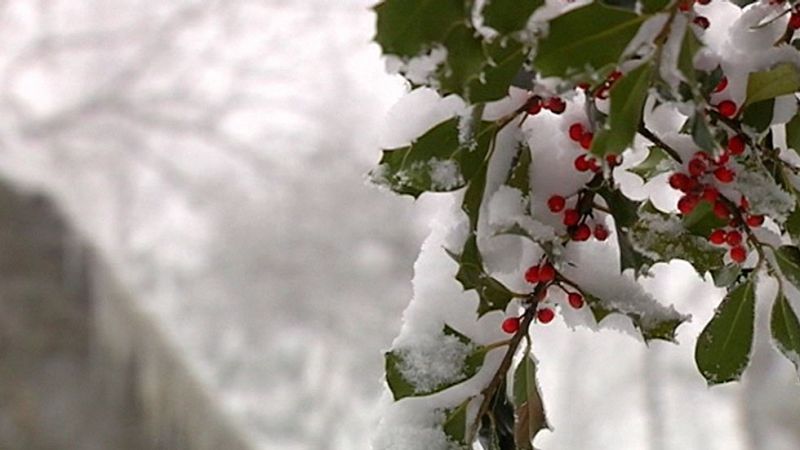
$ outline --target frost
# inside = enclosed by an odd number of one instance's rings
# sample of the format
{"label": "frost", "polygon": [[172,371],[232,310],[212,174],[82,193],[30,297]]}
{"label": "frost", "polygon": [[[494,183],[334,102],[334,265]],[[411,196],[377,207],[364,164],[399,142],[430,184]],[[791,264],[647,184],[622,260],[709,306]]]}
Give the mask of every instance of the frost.
{"label": "frost", "polygon": [[452,384],[463,379],[464,375],[465,360],[474,349],[473,345],[466,344],[455,336],[445,335],[438,338],[427,336],[415,343],[414,347],[397,349],[396,350],[400,358],[399,369],[404,378],[414,386],[417,392],[430,392],[443,385]]}
{"label": "frost", "polygon": [[465,181],[456,162],[451,160],[440,160],[432,159],[427,162],[430,169],[431,184],[432,190],[450,190],[463,185]]}
{"label": "frost", "polygon": [[749,200],[751,213],[766,215],[779,222],[785,222],[787,215],[795,208],[795,200],[791,195],[782,189],[770,178],[762,174],[746,170],[738,170],[737,183],[740,190]]}
{"label": "frost", "polygon": [[401,74],[411,82],[416,85],[425,85],[434,88],[438,88],[438,83],[435,74],[438,69],[446,60],[448,53],[446,49],[442,46],[436,46],[427,53],[406,60],[393,56],[388,56],[386,66],[388,72]]}

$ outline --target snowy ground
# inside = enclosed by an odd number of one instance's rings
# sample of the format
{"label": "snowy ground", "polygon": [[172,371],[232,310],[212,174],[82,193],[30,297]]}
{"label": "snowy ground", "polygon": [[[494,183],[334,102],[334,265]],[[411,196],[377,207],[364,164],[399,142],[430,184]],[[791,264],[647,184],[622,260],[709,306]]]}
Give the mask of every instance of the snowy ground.
{"label": "snowy ground", "polygon": [[[365,450],[377,418],[381,388],[382,354],[399,329],[401,313],[411,294],[412,264],[436,200],[424,200],[415,212],[410,202],[364,186],[362,177],[378,158],[378,132],[387,109],[403,91],[399,81],[385,75],[377,46],[369,44],[374,20],[366,0],[238,0],[157,2],[144,0],[43,1],[11,0],[0,6],[0,96],[0,171],[20,184],[46,188],[114,262],[147,309],[166,328],[231,414],[245,425],[263,448]],[[545,400],[557,432],[541,437],[542,447],[573,449],[795,449],[799,446],[800,392],[789,365],[766,351],[755,355],[764,362],[743,385],[707,389],[693,367],[691,346],[644,345],[616,332],[569,331],[558,320],[536,336]],[[689,343],[712,313],[714,289],[693,280],[687,266],[676,263],[667,268],[677,275],[665,284],[648,286],[657,297],[696,315],[694,321],[681,329],[680,341]]]}

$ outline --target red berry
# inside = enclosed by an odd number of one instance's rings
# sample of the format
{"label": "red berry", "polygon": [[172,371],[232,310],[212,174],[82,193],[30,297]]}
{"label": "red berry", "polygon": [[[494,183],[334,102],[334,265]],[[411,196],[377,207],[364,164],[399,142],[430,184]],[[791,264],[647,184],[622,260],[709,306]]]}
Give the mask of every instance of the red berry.
{"label": "red berry", "polygon": [[552,321],[555,316],[555,314],[553,310],[549,308],[543,308],[537,311],[537,318],[540,323],[546,324]]}
{"label": "red berry", "polygon": [[690,180],[688,176],[682,173],[673,173],[669,178],[669,185],[674,189],[686,192],[686,188],[689,184]]}
{"label": "red berry", "polygon": [[709,186],[703,189],[702,198],[710,203],[715,203],[719,196],[719,191],[713,187]]}
{"label": "red berry", "polygon": [[733,261],[737,263],[741,263],[745,261],[747,254],[746,249],[741,246],[737,246],[730,249],[730,256]]}
{"label": "red berry", "polygon": [[603,84],[601,88],[596,91],[595,94],[595,98],[602,100],[604,100],[608,98],[610,87],[608,83]]}
{"label": "red berry", "polygon": [[594,234],[595,238],[599,241],[604,241],[608,238],[609,234],[608,230],[605,226],[601,224],[597,224],[594,230]]}
{"label": "red berry", "polygon": [[553,114],[560,114],[564,112],[566,108],[566,103],[559,97],[550,97],[545,101],[544,106],[545,108],[550,110]]}
{"label": "red berry", "polygon": [[726,89],[727,85],[728,85],[728,81],[727,77],[723,76],[722,76],[718,83],[715,87],[713,91],[714,93],[718,93]]}
{"label": "red berry", "polygon": [[715,216],[721,219],[728,219],[730,213],[729,209],[725,203],[721,201],[717,201],[714,205],[713,210]]}
{"label": "red berry", "polygon": [[568,302],[570,306],[576,309],[580,309],[584,305],[584,301],[582,295],[578,293],[568,293]]}
{"label": "red berry", "polygon": [[541,97],[537,96],[533,96],[528,100],[527,109],[527,113],[531,115],[536,115],[541,111],[542,107],[542,101]]}
{"label": "red berry", "polygon": [[589,168],[592,172],[597,172],[601,170],[601,168],[596,159],[592,158],[588,158]]}
{"label": "red berry", "polygon": [[591,166],[590,159],[584,153],[575,159],[574,164],[575,169],[581,172],[585,172],[591,169],[592,165]]}
{"label": "red berry", "polygon": [[800,14],[796,13],[792,13],[789,20],[788,24],[788,28],[794,30],[800,29]]}
{"label": "red berry", "polygon": [[677,205],[679,210],[682,214],[687,215],[691,213],[697,205],[700,199],[697,196],[689,194],[684,196],[680,198]]}
{"label": "red berry", "polygon": [[613,83],[622,77],[622,72],[618,70],[615,70],[611,72],[607,78],[607,80],[611,83]]}
{"label": "red berry", "polygon": [[747,225],[754,228],[762,225],[764,221],[764,216],[762,215],[751,215],[746,218],[746,221]]}
{"label": "red berry", "polygon": [[709,236],[709,241],[713,244],[718,245],[722,245],[726,240],[727,235],[725,231],[721,229],[715,229]]}
{"label": "red berry", "polygon": [[582,148],[587,150],[591,148],[593,137],[593,133],[589,132],[585,132],[581,137],[579,143]]}
{"label": "red berry", "polygon": [[702,5],[706,5],[710,3],[712,1],[710,0],[697,0],[697,4],[698,3]]}
{"label": "red berry", "polygon": [[567,209],[564,213],[563,223],[567,226],[573,226],[578,223],[580,219],[580,215],[577,210],[573,209]]}
{"label": "red berry", "polygon": [[744,152],[745,146],[745,141],[743,137],[739,135],[731,136],[728,141],[727,148],[730,153],[735,156],[739,156]]}
{"label": "red berry", "polygon": [[577,88],[578,88],[585,91],[589,89],[590,89],[591,86],[590,83],[586,82],[582,82],[577,84]]}
{"label": "red berry", "polygon": [[588,240],[592,233],[591,230],[587,224],[581,224],[572,232],[571,236],[574,241],[584,241]]}
{"label": "red berry", "polygon": [[680,11],[685,12],[689,11],[692,5],[692,0],[681,0],[678,7]]}
{"label": "red berry", "polygon": [[516,333],[519,329],[520,323],[520,319],[517,317],[510,317],[505,319],[502,323],[501,328],[505,333],[512,334]]}
{"label": "red berry", "polygon": [[737,112],[737,105],[732,101],[728,100],[724,100],[717,105],[717,108],[720,114],[726,117],[731,118],[735,116]]}
{"label": "red berry", "polygon": [[693,23],[704,29],[706,29],[710,26],[710,22],[709,19],[703,16],[697,16],[693,19]]}
{"label": "red berry", "polygon": [[531,284],[537,284],[540,280],[540,276],[539,274],[540,270],[538,265],[534,265],[529,268],[526,272],[524,276],[526,281]]}
{"label": "red berry", "polygon": [[701,159],[697,158],[693,158],[688,165],[688,170],[690,174],[694,177],[698,177],[704,174],[706,170],[706,165]]}
{"label": "red berry", "polygon": [[749,203],[748,199],[744,196],[741,196],[739,204],[740,204],[740,208],[746,210],[749,208]]}
{"label": "red berry", "polygon": [[729,183],[733,181],[735,175],[733,171],[728,168],[723,166],[718,168],[714,171],[714,175],[720,182],[725,183]]}
{"label": "red berry", "polygon": [[554,195],[549,198],[547,203],[549,208],[552,213],[557,213],[563,210],[565,206],[566,202],[565,197],[558,195]]}
{"label": "red berry", "polygon": [[605,157],[607,165],[611,168],[618,166],[621,162],[622,158],[621,155],[609,154]]}
{"label": "red berry", "polygon": [[539,280],[543,283],[547,283],[554,280],[556,274],[555,270],[551,264],[545,264],[540,267],[539,272]]}
{"label": "red berry", "polygon": [[736,230],[732,230],[727,234],[726,241],[728,245],[733,246],[738,246],[742,241],[742,236],[740,232]]}
{"label": "red berry", "polygon": [[569,127],[568,132],[570,139],[577,142],[579,142],[585,131],[583,125],[580,123],[574,123]]}

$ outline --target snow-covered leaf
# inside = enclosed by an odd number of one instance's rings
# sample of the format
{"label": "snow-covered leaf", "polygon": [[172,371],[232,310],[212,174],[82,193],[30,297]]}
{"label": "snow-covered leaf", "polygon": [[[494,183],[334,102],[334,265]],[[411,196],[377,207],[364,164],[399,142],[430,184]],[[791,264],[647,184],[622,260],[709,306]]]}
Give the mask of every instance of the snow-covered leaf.
{"label": "snow-covered leaf", "polygon": [[638,215],[639,203],[629,199],[617,189],[612,189],[604,186],[598,189],[598,194],[604,198],[614,220],[614,224],[616,232],[618,245],[620,250],[620,272],[629,269],[633,269],[637,276],[642,272],[643,268],[649,267],[655,261],[638,251],[633,244],[629,235],[630,227],[638,221]]}
{"label": "snow-covered leaf", "polygon": [[643,109],[654,71],[654,64],[647,62],[627,74],[615,83],[610,93],[610,112],[604,127],[600,128],[592,142],[591,152],[601,156],[608,154],[619,154],[631,145],[638,129],[642,117]]}
{"label": "snow-covered leaf", "polygon": [[382,47],[384,54],[390,54],[405,57],[413,57],[425,51],[442,42],[456,24],[466,22],[469,18],[469,10],[464,0],[385,0],[374,7],[377,17],[377,32],[374,40]]}
{"label": "snow-covered leaf", "polygon": [[394,349],[385,354],[385,363],[386,379],[395,400],[411,396],[423,396],[438,392],[470,378],[476,374],[482,365],[486,354],[486,349],[473,343],[468,337],[445,325],[440,339],[436,341],[426,341],[412,346]]}
{"label": "snow-covered leaf", "polygon": [[516,415],[515,430],[515,440],[517,448],[523,450],[533,450],[532,441],[541,429],[548,428],[547,421],[536,377],[536,363],[530,355],[526,354],[514,373],[513,400]]}
{"label": "snow-covered leaf", "polygon": [[800,374],[800,322],[786,297],[779,291],[778,296],[773,306],[771,317],[771,332],[774,343],[781,353],[789,359],[795,366]]}
{"label": "snow-covered leaf", "polygon": [[492,28],[502,34],[509,34],[524,29],[532,13],[538,8],[544,4],[544,0],[492,0],[486,3],[482,11],[484,20],[484,24]]}
{"label": "snow-covered leaf", "polygon": [[462,87],[455,86],[451,91],[474,103],[483,102],[488,102],[500,99],[506,96],[510,85],[522,67],[527,55],[527,50],[523,45],[513,41],[506,41],[499,39],[492,42],[483,44],[484,54],[480,70],[469,75]]}
{"label": "snow-covered leaf", "polygon": [[775,252],[775,259],[784,277],[797,288],[800,289],[800,248],[795,246],[785,245],[778,248]]}
{"label": "snow-covered leaf", "polygon": [[786,129],[786,142],[788,147],[795,150],[796,152],[800,152],[800,115],[796,115],[785,125]]}
{"label": "snow-covered leaf", "polygon": [[790,63],[782,63],[766,71],[749,73],[745,106],[784,95],[792,94],[800,89],[800,72],[794,64]]}
{"label": "snow-covered leaf", "polygon": [[481,256],[477,246],[477,240],[474,234],[471,234],[465,243],[461,254],[456,254],[446,249],[447,253],[460,265],[456,278],[462,285],[465,290],[475,290],[479,297],[478,315],[482,316],[490,311],[499,310],[504,310],[513,297],[513,293],[499,281],[485,272]]}
{"label": "snow-covered leaf", "polygon": [[571,74],[579,74],[591,69],[597,70],[617,63],[621,55],[642,24],[650,16],[637,14],[631,11],[605,6],[598,1],[565,13],[551,21],[549,34],[539,42],[537,53],[534,59],[534,67],[544,76],[553,76],[566,77]]}
{"label": "snow-covered leaf", "polygon": [[749,363],[753,338],[755,311],[755,304],[754,281],[752,276],[729,292],[716,311],[714,316],[706,326],[698,338],[695,353],[695,360],[700,371],[710,385],[718,384],[738,380]]}
{"label": "snow-covered leaf", "polygon": [[468,406],[472,398],[470,397],[463,402],[457,407],[447,412],[443,427],[444,432],[452,442],[458,445],[459,450],[469,450],[473,447],[467,441],[468,426],[467,419],[467,412]]}
{"label": "snow-covered leaf", "polygon": [[685,80],[690,86],[693,92],[696,89],[698,81],[696,70],[694,66],[694,59],[698,51],[702,48],[702,44],[696,36],[692,27],[687,25],[683,38],[677,64],[679,69]]}
{"label": "snow-covered leaf", "polygon": [[390,150],[385,150],[377,168],[372,171],[370,175],[373,182],[380,185],[385,185],[395,192],[410,195],[416,198],[424,192],[449,192],[463,187],[483,166],[491,137],[489,129],[493,124],[482,122],[472,142],[462,142],[460,138],[459,118],[452,118],[433,127],[409,146]]}
{"label": "snow-covered leaf", "polygon": [[[743,276],[744,272],[740,264],[733,263],[710,271],[711,272],[715,287],[727,287],[738,281],[740,276]],[[749,273],[748,269],[747,273]]]}
{"label": "snow-covered leaf", "polygon": [[526,198],[529,194],[530,190],[530,177],[531,153],[527,140],[523,139],[518,142],[517,154],[513,162],[506,184],[511,187],[518,189]]}
{"label": "snow-covered leaf", "polygon": [[641,177],[646,182],[658,175],[673,170],[676,165],[666,152],[657,146],[650,146],[648,156],[646,159],[636,166],[626,170]]}

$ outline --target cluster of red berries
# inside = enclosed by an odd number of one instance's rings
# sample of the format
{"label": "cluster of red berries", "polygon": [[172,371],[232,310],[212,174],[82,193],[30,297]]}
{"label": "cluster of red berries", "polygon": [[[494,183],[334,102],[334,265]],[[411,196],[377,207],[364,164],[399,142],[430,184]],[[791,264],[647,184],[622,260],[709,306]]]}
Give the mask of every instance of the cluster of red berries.
{"label": "cluster of red berries", "polygon": [[597,98],[602,100],[608,98],[610,90],[617,81],[622,77],[622,72],[615,70],[609,74],[609,75],[600,87],[595,91],[594,96]]}
{"label": "cluster of red berries", "polygon": [[[736,116],[738,111],[738,107],[734,101],[728,100],[723,100],[716,105],[717,110],[719,113],[721,115],[728,118],[732,118]],[[719,93],[725,90],[728,86],[728,80],[726,76],[722,76],[713,90],[713,93]]]}
{"label": "cluster of red berries", "polygon": [[598,241],[605,241],[609,235],[609,230],[602,224],[595,224],[593,229],[586,223],[585,218],[577,209],[571,208],[566,208],[567,199],[560,195],[553,195],[548,199],[547,204],[550,211],[554,213],[561,213],[563,210],[563,224],[566,225],[571,239],[575,241],[586,241],[593,235]]}
{"label": "cluster of red berries", "polygon": [[566,102],[559,97],[555,96],[544,99],[541,96],[535,95],[530,98],[526,104],[526,110],[528,115],[537,115],[542,109],[546,109],[555,114],[562,114],[566,109]]}
{"label": "cluster of red berries", "polygon": [[725,219],[729,218],[730,212],[725,202],[720,197],[719,192],[713,184],[706,182],[711,176],[719,182],[724,184],[731,183],[735,178],[735,172],[727,166],[731,156],[739,156],[745,151],[745,140],[740,136],[736,135],[728,139],[727,149],[715,159],[705,152],[697,152],[689,162],[687,169],[688,173],[676,172],[669,177],[669,186],[686,194],[678,200],[678,209],[683,214],[690,214],[702,199],[714,205],[714,213],[721,218]]}
{"label": "cluster of red berries", "polygon": [[[568,135],[570,139],[578,144],[583,149],[588,151],[591,147],[594,135],[591,131],[586,128],[582,123],[577,122],[570,125],[568,129]],[[596,158],[588,154],[580,154],[574,161],[574,166],[577,171],[582,172],[599,172],[601,168]],[[606,156],[606,161],[609,167],[614,167],[622,163],[619,155],[610,154]]]}
{"label": "cluster of red berries", "polygon": [[[546,298],[548,287],[555,282],[557,274],[554,267],[549,262],[544,262],[540,264],[532,266],[526,271],[524,276],[526,281],[532,285],[543,284],[539,291],[539,298],[537,298],[537,306],[536,317],[537,321],[543,324],[547,324],[553,320],[555,316],[555,312],[553,308],[545,306],[540,306],[542,301]],[[567,293],[567,299],[570,306],[576,309],[582,308],[585,302],[583,296],[577,292],[569,292],[560,284],[557,285]],[[504,332],[511,334],[516,333],[519,329],[521,317],[509,317],[504,320],[501,327]]]}

